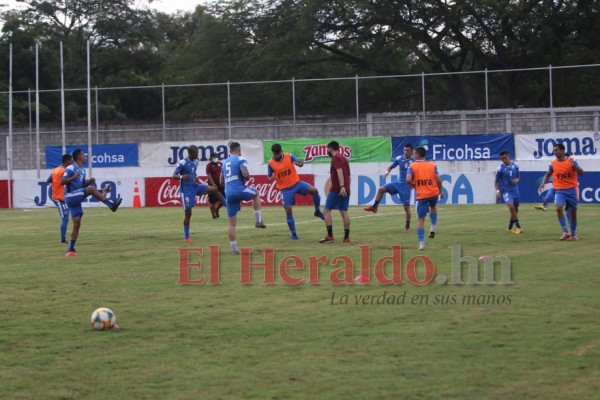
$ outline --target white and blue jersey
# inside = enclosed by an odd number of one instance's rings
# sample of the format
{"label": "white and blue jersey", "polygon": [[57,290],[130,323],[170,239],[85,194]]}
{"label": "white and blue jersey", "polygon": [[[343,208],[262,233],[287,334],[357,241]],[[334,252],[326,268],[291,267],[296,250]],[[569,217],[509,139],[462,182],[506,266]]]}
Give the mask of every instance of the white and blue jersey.
{"label": "white and blue jersey", "polygon": [[250,200],[257,194],[257,190],[253,187],[245,186],[244,179],[241,167],[247,168],[247,161],[244,157],[236,155],[232,155],[223,161],[222,174],[225,184],[225,195],[227,199],[227,209],[228,217],[234,217],[240,209],[240,202]]}
{"label": "white and blue jersey", "polygon": [[195,197],[203,194],[209,185],[196,183],[197,173],[197,169],[199,164],[198,160],[191,161],[188,157],[180,160],[174,172],[180,176],[187,175],[187,179],[180,179],[180,189],[182,200],[182,204],[185,210],[189,210],[195,206]]}
{"label": "white and blue jersey", "polygon": [[401,155],[395,158],[389,168],[391,170],[398,166],[399,166],[399,172],[398,179],[394,182],[389,183],[384,186],[388,193],[392,195],[398,194],[403,205],[410,205],[410,199],[411,189],[410,185],[406,182],[406,178],[409,167],[414,162],[414,158],[407,159]]}
{"label": "white and blue jersey", "polygon": [[85,169],[81,168],[75,163],[73,163],[64,170],[63,179],[67,179],[79,174],[78,178],[74,179],[68,183],[64,185],[64,196],[65,202],[68,206],[72,217],[83,215],[83,211],[80,203],[88,196],[86,193],[86,189],[84,185],[86,178],[86,174]]}
{"label": "white and blue jersey", "polygon": [[507,166],[503,163],[497,168],[495,181],[498,183],[498,187],[503,197],[505,203],[512,203],[514,200],[519,198],[519,191],[517,183],[513,183],[512,180],[520,177],[518,164],[512,161]]}

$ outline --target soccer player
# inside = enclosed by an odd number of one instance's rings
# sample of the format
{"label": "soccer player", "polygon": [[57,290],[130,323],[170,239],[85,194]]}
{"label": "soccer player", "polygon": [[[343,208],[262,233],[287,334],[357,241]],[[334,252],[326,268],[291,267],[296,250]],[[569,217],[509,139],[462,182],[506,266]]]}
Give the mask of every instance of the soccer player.
{"label": "soccer player", "polygon": [[67,253],[68,257],[76,257],[75,245],[81,224],[81,220],[84,213],[81,204],[89,195],[93,196],[97,199],[102,202],[114,212],[116,212],[122,201],[121,197],[113,201],[105,197],[110,190],[110,185],[105,186],[101,192],[94,186],[95,178],[86,179],[86,172],[82,167],[86,160],[86,154],[80,149],[76,149],[72,154],[73,163],[66,168],[62,176],[61,182],[64,187],[64,198],[66,203],[69,208],[73,223],[71,238]]}
{"label": "soccer player", "polygon": [[241,254],[237,245],[236,234],[237,214],[240,210],[240,202],[252,199],[255,218],[255,228],[266,228],[262,220],[261,209],[261,199],[256,189],[252,186],[246,186],[245,181],[250,178],[247,166],[247,160],[241,156],[241,147],[239,143],[235,142],[229,142],[229,151],[230,155],[223,163],[220,181],[225,188],[225,192],[227,199],[227,205],[226,203],[229,224],[228,233],[232,254]]}
{"label": "soccer player", "polygon": [[418,220],[417,233],[419,244],[419,250],[425,250],[424,229],[424,223],[426,215],[429,211],[431,223],[429,238],[433,239],[435,236],[437,221],[437,205],[438,197],[443,200],[442,181],[435,163],[425,160],[426,150],[422,147],[417,147],[414,151],[414,161],[409,167],[407,173],[406,180],[408,184],[415,188],[417,204],[416,209]]}
{"label": "soccer player", "polygon": [[292,207],[295,203],[295,197],[296,193],[304,196],[308,194],[312,195],[315,209],[314,216],[319,218],[324,219],[324,215],[320,210],[320,196],[318,190],[307,182],[301,181],[294,166],[303,167],[303,161],[298,159],[291,153],[284,153],[280,144],[272,144],[271,149],[273,156],[269,161],[268,168],[268,176],[270,180],[275,179],[277,186],[281,192],[284,207],[288,226],[291,232],[290,240],[299,240],[296,231],[294,218],[292,212]]}
{"label": "soccer player", "polygon": [[392,163],[387,169],[385,176],[387,177],[396,166],[399,166],[399,177],[396,182],[392,182],[378,188],[377,194],[374,204],[364,209],[366,211],[376,213],[380,202],[385,193],[392,195],[398,194],[401,202],[405,211],[405,231],[410,230],[410,222],[411,218],[410,205],[411,186],[406,183],[406,176],[408,168],[413,162],[413,148],[411,144],[405,145],[403,150],[404,154],[395,158]]}
{"label": "soccer player", "polygon": [[200,179],[197,175],[197,169],[199,164],[198,157],[198,147],[194,145],[190,145],[187,150],[189,156],[180,160],[173,174],[173,178],[180,179],[180,188],[184,213],[183,229],[184,233],[184,242],[189,243],[193,242],[190,236],[190,223],[193,207],[195,206],[196,196],[200,196],[205,193],[210,194],[214,194],[221,202],[225,202],[223,195],[219,192],[217,187],[207,185],[207,184],[200,183]]}
{"label": "soccer player", "polygon": [[350,219],[348,214],[348,210],[350,193],[350,169],[348,160],[343,155],[339,153],[339,143],[336,141],[330,141],[327,146],[328,155],[332,158],[331,162],[330,171],[331,187],[327,197],[323,211],[327,234],[323,239],[319,240],[320,243],[330,243],[334,242],[331,211],[335,209],[339,210],[342,217],[344,229],[344,237],[343,242],[350,242],[349,234],[350,230]]}
{"label": "soccer player", "polygon": [[509,209],[510,217],[509,223],[507,231],[517,234],[522,234],[522,229],[518,219],[519,197],[519,191],[518,184],[520,177],[518,164],[511,161],[508,151],[501,151],[500,154],[502,163],[497,169],[495,180],[496,197],[498,198],[502,197]]}
{"label": "soccer player", "polygon": [[61,165],[53,169],[47,180],[47,183],[52,185],[52,192],[51,199],[58,209],[59,216],[61,220],[60,228],[61,244],[67,244],[66,237],[66,233],[68,225],[69,215],[69,210],[64,200],[64,187],[61,182],[65,170],[72,162],[72,156],[68,154],[63,154],[61,161]]}
{"label": "soccer player", "polygon": [[[583,175],[584,171],[572,157],[566,156],[564,144],[559,143],[554,146],[554,153],[556,158],[551,162],[540,186],[540,192],[547,182],[550,176],[552,176],[552,184],[555,190],[555,203],[557,212],[558,220],[563,232],[560,240],[578,240],[577,229],[578,175]],[[564,213],[565,211],[565,206],[569,208],[571,217],[570,224],[571,233],[569,233]]]}
{"label": "soccer player", "polygon": [[[222,167],[222,163],[218,159],[218,154],[212,152],[210,156],[210,161],[206,167],[206,175],[208,180],[208,184],[213,187],[217,187],[218,191],[224,196],[224,186],[221,186],[220,181],[221,171]],[[223,205],[219,198],[216,194],[209,194],[210,211],[213,219],[220,218],[219,210]]]}

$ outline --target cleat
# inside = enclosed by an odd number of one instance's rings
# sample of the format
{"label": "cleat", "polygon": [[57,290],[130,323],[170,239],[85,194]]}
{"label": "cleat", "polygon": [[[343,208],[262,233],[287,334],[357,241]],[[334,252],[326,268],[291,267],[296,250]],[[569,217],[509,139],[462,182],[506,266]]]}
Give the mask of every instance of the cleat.
{"label": "cleat", "polygon": [[220,219],[219,210],[218,208],[215,212],[215,216],[218,220],[219,217]]}
{"label": "cleat", "polygon": [[122,202],[122,198],[120,196],[110,207],[110,208],[112,212],[116,212]]}
{"label": "cleat", "polygon": [[406,224],[404,228],[405,231],[409,231],[410,229],[410,225],[408,224]]}
{"label": "cleat", "polygon": [[69,243],[65,240],[63,240],[62,239],[61,244],[67,244]]}
{"label": "cleat", "polygon": [[538,206],[534,206],[534,209],[543,211],[547,211],[547,207],[543,205],[536,205]]}
{"label": "cleat", "polygon": [[295,241],[299,240],[298,236],[297,235],[293,235],[288,239],[291,241]]}
{"label": "cleat", "polygon": [[234,255],[240,255],[240,251],[238,250],[233,250],[230,252]]}
{"label": "cleat", "polygon": [[260,222],[256,222],[255,225],[256,228],[266,228],[266,224],[265,226],[262,221]]}
{"label": "cleat", "polygon": [[350,238],[344,238],[343,241],[345,243],[350,243]]}
{"label": "cleat", "polygon": [[574,235],[572,235],[571,238],[572,241],[578,241],[578,235],[576,234]]}
{"label": "cleat", "polygon": [[365,208],[362,210],[369,212],[377,213],[378,209],[376,208],[378,207],[370,206]]}
{"label": "cleat", "polygon": [[514,231],[511,229],[507,228],[506,231],[507,233],[511,233]]}
{"label": "cleat", "polygon": [[216,214],[213,214],[212,217],[212,219],[217,219],[218,218]]}
{"label": "cleat", "polygon": [[319,240],[319,243],[332,243],[334,242],[334,238],[335,237],[326,235],[325,237]]}
{"label": "cleat", "polygon": [[316,210],[314,213],[314,216],[323,220],[325,219],[324,215],[320,210]]}
{"label": "cleat", "polygon": [[435,238],[435,232],[433,231],[431,231],[428,236],[428,238],[432,239]]}
{"label": "cleat", "polygon": [[522,228],[519,228],[517,227],[513,229],[513,233],[518,235],[522,233]]}
{"label": "cleat", "polygon": [[188,237],[189,238],[184,238],[183,242],[184,241],[186,243],[192,243],[192,239]]}
{"label": "cleat", "polygon": [[111,186],[112,185],[108,184],[102,189],[102,192],[101,192],[103,196],[106,196],[109,192],[111,188]]}
{"label": "cleat", "polygon": [[569,233],[565,232],[564,232],[560,239],[562,241],[563,241],[567,240],[571,238],[571,235]]}
{"label": "cleat", "polygon": [[74,250],[69,250],[66,254],[67,257],[76,257],[77,255],[75,250],[73,249]]}
{"label": "cleat", "polygon": [[424,241],[420,241],[419,244],[419,250],[421,251],[425,249],[425,243]]}

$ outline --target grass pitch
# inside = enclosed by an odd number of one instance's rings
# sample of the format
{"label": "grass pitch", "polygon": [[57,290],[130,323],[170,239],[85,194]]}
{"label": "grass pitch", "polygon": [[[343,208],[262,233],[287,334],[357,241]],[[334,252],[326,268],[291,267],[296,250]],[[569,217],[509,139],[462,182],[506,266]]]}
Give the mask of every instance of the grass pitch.
{"label": "grass pitch", "polygon": [[[286,285],[277,274],[276,285],[262,285],[262,271],[253,269],[254,285],[240,285],[240,257],[229,254],[226,219],[212,220],[206,208],[194,208],[191,245],[182,243],[182,211],[178,208],[120,209],[115,215],[106,209],[86,209],[77,246],[78,258],[67,259],[64,245],[60,246],[56,210],[0,210],[0,399],[158,398],[387,399],[418,399],[593,398],[600,393],[600,246],[600,209],[596,204],[579,207],[579,242],[559,242],[560,231],[554,212],[535,211],[532,205],[522,205],[520,218],[524,231],[520,236],[505,232],[508,212],[504,205],[478,206],[440,206],[437,237],[427,241],[427,251],[418,252],[415,230],[403,232],[404,218],[400,207],[383,207],[374,215],[352,207],[351,244],[343,244],[340,215],[334,215],[335,244],[318,244],[325,232],[323,222],[312,217],[312,207],[295,207],[299,242],[290,242],[284,212],[279,206],[262,210],[267,229],[254,229],[252,209],[245,208],[239,216],[238,244],[253,249],[252,262],[261,260],[261,248],[275,248],[275,267],[285,256],[297,255],[308,267],[290,273],[309,280],[308,257],[327,256],[328,262],[319,269],[320,285]],[[452,246],[461,245],[461,256],[503,255],[509,258],[513,285],[440,285],[436,280],[425,286],[412,285],[405,277],[403,285],[331,285],[332,258],[345,254],[354,261],[357,276],[360,266],[360,245],[371,245],[371,262],[391,254],[390,246],[402,245],[402,271],[412,255],[427,255],[435,264],[436,274],[451,276]],[[208,245],[220,245],[220,285],[179,285],[179,248],[203,248],[202,264],[208,266]],[[99,306],[110,307],[116,314],[121,331],[99,332],[91,330],[89,316]],[[376,304],[381,297],[397,299],[394,304]],[[202,273],[192,270],[191,279],[198,279]],[[485,299],[477,305],[464,298]]]}

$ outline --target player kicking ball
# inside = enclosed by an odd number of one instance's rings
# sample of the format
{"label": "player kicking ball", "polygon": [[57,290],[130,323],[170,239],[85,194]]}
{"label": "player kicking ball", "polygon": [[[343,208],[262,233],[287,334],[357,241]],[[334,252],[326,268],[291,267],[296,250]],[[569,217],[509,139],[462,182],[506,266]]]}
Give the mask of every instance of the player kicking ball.
{"label": "player kicking ball", "polygon": [[268,168],[268,176],[270,180],[275,180],[278,188],[281,192],[283,202],[283,206],[285,210],[287,223],[291,233],[290,240],[298,240],[292,208],[295,203],[295,195],[299,194],[304,196],[308,194],[312,195],[313,202],[315,207],[314,216],[319,218],[324,219],[324,215],[320,210],[320,203],[321,199],[318,190],[313,186],[305,182],[300,180],[295,167],[303,167],[303,162],[290,153],[284,153],[280,144],[273,144],[271,148],[273,156],[269,161]]}
{"label": "player kicking ball", "polygon": [[69,257],[76,257],[75,245],[77,241],[83,215],[82,203],[88,196],[92,196],[102,202],[114,212],[116,212],[122,201],[120,197],[115,201],[105,198],[110,190],[110,185],[106,185],[101,192],[94,186],[95,178],[86,179],[86,172],[82,167],[86,160],[86,155],[80,148],[72,152],[73,163],[65,169],[61,182],[64,187],[64,196],[65,202],[69,208],[73,223],[71,239],[66,255]]}
{"label": "player kicking ball", "polygon": [[502,163],[497,169],[495,180],[496,196],[503,199],[505,204],[507,204],[510,214],[510,219],[507,231],[516,234],[522,234],[522,229],[518,219],[519,197],[519,192],[518,183],[520,179],[519,168],[517,164],[509,159],[510,157],[507,151],[501,151],[500,154]]}
{"label": "player kicking ball", "polygon": [[206,193],[217,197],[222,204],[225,204],[225,199],[216,186],[211,186],[201,183],[197,174],[197,169],[199,164],[198,157],[198,146],[192,145],[187,148],[188,157],[180,160],[176,168],[172,177],[180,180],[180,189],[184,211],[183,231],[184,233],[184,242],[189,243],[193,242],[190,236],[190,223],[192,214],[192,210],[196,202],[196,196],[200,196]]}

